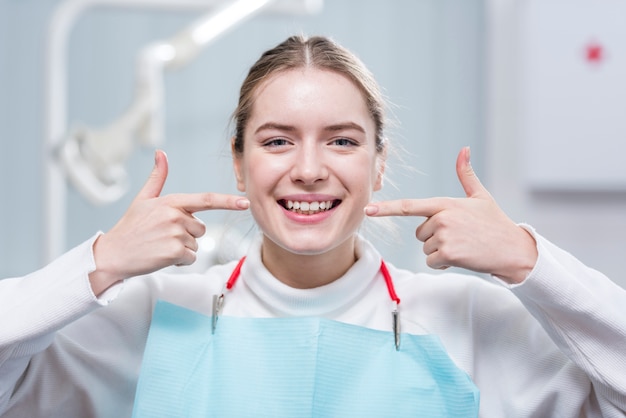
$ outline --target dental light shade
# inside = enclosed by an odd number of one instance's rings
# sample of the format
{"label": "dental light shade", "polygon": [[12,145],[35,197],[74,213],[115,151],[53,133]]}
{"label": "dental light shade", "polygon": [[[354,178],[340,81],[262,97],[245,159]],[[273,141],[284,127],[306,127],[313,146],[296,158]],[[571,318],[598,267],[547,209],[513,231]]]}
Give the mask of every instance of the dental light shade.
{"label": "dental light shade", "polygon": [[204,47],[237,24],[252,16],[275,0],[237,0],[224,6],[217,10],[208,14],[168,41],[156,42],[149,45],[140,52],[137,64],[137,86],[134,100],[127,112],[109,126],[98,130],[85,127],[74,127],[60,145],[57,151],[58,160],[71,183],[93,204],[100,205],[114,202],[126,193],[129,183],[124,165],[134,148],[136,141],[143,146],[159,146],[163,141],[163,70],[179,68],[194,59]]}
{"label": "dental light shade", "polygon": [[95,206],[114,202],[122,197],[128,189],[129,184],[128,177],[124,164],[132,153],[136,142],[143,146],[159,146],[163,141],[163,100],[162,63],[154,48],[149,46],[140,54],[137,67],[135,99],[128,110],[117,120],[110,125],[101,129],[94,129],[81,126],[73,127],[59,148],[57,157],[67,177],[77,190]]}
{"label": "dental light shade", "polygon": [[[71,135],[60,150],[59,158],[69,179],[79,192],[93,204],[102,204],[116,201],[124,195],[128,189],[128,182],[127,175],[122,163],[126,159],[123,155],[116,158],[98,153],[97,149],[104,149],[106,155],[107,148],[112,148],[109,144],[105,144],[108,135],[87,130],[83,128],[73,130]],[[118,142],[131,144],[131,140],[127,140],[120,136],[123,140]],[[122,147],[129,148],[124,143]],[[129,154],[125,152],[121,154]]]}

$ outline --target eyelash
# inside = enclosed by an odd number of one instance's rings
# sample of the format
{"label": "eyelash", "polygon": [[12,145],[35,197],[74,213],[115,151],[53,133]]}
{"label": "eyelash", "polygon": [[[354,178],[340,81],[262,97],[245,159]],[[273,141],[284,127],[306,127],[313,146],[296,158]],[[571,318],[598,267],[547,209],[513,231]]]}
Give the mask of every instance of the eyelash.
{"label": "eyelash", "polygon": [[[331,141],[331,144],[340,146],[345,147],[357,146],[358,144],[357,142],[351,139],[343,137],[339,137],[341,138],[336,138]],[[343,142],[343,145],[339,144],[339,142]]]}
{"label": "eyelash", "polygon": [[[348,138],[342,137],[332,139],[328,144],[341,147],[353,147],[359,145],[357,141]],[[289,144],[288,140],[284,138],[279,137],[277,138],[273,138],[263,143],[263,147],[274,148],[283,147]]]}
{"label": "eyelash", "polygon": [[287,139],[278,137],[280,138],[273,138],[269,140],[264,143],[263,144],[264,147],[279,147],[287,145],[288,143]]}

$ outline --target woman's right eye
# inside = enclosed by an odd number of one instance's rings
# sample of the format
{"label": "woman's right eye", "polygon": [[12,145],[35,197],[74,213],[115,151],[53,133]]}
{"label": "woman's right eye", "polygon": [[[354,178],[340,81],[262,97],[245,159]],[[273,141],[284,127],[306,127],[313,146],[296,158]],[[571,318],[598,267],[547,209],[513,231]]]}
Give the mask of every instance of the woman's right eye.
{"label": "woman's right eye", "polygon": [[268,147],[279,147],[284,146],[288,144],[288,141],[284,138],[274,138],[264,142],[263,146]]}

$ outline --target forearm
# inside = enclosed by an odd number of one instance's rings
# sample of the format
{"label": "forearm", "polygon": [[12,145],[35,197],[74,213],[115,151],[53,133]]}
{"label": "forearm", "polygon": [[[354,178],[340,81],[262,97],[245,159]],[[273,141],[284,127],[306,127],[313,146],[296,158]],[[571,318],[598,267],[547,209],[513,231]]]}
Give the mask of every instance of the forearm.
{"label": "forearm", "polygon": [[574,257],[540,237],[537,236],[539,255],[536,266],[528,277],[522,284],[510,287],[565,354],[585,372],[593,383],[601,402],[608,402],[623,412],[626,411],[626,383],[623,378],[626,374],[626,354],[623,349],[626,345],[626,316],[623,311],[626,304],[626,291],[600,273],[585,266]]}
{"label": "forearm", "polygon": [[95,237],[73,249],[42,269],[23,277],[0,280],[0,377],[0,411],[10,395],[16,383],[24,372],[32,356],[46,349],[54,340],[54,332],[107,302],[94,296],[89,284],[88,273],[94,269],[94,265],[91,248]]}

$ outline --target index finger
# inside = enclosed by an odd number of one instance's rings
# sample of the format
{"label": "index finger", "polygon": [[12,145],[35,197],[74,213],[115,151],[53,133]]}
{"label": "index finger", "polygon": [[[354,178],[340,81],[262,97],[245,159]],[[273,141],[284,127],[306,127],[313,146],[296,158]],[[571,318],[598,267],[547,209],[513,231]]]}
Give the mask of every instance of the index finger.
{"label": "index finger", "polygon": [[166,197],[171,200],[172,206],[177,207],[186,211],[192,213],[208,210],[222,209],[227,210],[244,210],[249,208],[250,203],[248,199],[242,196],[216,193],[204,192],[206,193],[176,194],[171,194]]}
{"label": "index finger", "polygon": [[449,199],[443,198],[428,198],[426,199],[403,199],[375,202],[369,203],[364,210],[366,215],[374,217],[393,216],[419,216],[430,217],[441,211],[447,206],[446,202]]}

